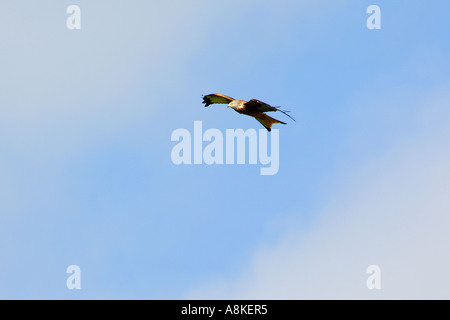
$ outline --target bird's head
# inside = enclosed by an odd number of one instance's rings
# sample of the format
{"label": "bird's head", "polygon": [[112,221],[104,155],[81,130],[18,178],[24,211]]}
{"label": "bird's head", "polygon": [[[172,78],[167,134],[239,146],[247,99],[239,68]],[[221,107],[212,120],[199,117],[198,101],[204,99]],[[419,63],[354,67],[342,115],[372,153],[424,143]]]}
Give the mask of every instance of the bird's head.
{"label": "bird's head", "polygon": [[231,101],[228,105],[228,107],[235,109],[238,108],[239,104],[239,102],[240,101],[235,100]]}

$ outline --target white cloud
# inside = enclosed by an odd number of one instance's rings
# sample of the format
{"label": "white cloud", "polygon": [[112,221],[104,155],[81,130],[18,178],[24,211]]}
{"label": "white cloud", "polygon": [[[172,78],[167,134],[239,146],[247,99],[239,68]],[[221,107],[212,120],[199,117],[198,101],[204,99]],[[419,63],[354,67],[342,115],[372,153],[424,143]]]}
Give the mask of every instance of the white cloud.
{"label": "white cloud", "polygon": [[[417,127],[410,138],[406,136],[396,140],[392,148],[383,155],[353,172],[351,182],[341,186],[341,190],[337,190],[312,227],[305,232],[305,228],[294,224],[277,245],[258,249],[239,277],[210,283],[193,289],[186,297],[193,298],[282,299],[333,299],[337,298],[352,299],[450,299],[450,248],[450,150],[448,146],[450,130],[444,120],[450,117],[450,95],[445,92],[435,92],[425,98],[415,114]],[[366,268],[373,264],[381,267],[381,290],[369,290],[366,286]]]}

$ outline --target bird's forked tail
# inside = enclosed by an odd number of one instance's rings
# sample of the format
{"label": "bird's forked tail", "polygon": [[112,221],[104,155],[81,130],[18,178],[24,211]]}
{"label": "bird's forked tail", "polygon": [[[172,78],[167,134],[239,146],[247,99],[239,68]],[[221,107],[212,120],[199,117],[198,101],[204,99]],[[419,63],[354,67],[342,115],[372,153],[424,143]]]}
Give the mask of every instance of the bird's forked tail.
{"label": "bird's forked tail", "polygon": [[276,123],[280,123],[286,125],[286,123],[278,120],[271,117],[266,114],[262,113],[262,114],[255,116],[256,121],[257,119],[270,133],[272,125]]}

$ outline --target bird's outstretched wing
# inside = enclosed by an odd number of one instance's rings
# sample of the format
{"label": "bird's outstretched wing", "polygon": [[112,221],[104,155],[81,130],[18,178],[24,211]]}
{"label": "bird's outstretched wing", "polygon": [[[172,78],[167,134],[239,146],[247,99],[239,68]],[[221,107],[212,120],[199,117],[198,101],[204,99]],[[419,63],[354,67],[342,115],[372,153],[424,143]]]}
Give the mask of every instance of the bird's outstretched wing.
{"label": "bird's outstretched wing", "polygon": [[264,112],[279,111],[283,113],[295,121],[293,117],[288,114],[289,111],[279,109],[279,107],[274,107],[268,104],[256,99],[252,99],[250,100],[244,104],[247,111],[252,113],[255,112]]}
{"label": "bird's outstretched wing", "polygon": [[205,104],[205,107],[207,107],[212,104],[228,104],[235,99],[232,98],[228,96],[221,94],[209,94],[204,96],[203,97],[203,102],[201,102]]}

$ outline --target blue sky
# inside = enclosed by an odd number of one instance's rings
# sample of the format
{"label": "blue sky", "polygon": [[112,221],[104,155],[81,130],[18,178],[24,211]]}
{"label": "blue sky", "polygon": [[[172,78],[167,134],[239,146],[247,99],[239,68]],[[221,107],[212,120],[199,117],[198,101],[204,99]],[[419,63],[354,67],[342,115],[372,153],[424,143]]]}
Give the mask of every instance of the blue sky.
{"label": "blue sky", "polygon": [[[88,299],[279,298],[448,298],[450,256],[448,231],[449,185],[448,119],[450,107],[450,83],[448,1],[208,1],[128,1],[26,2],[4,1],[0,4],[2,49],[0,66],[0,298]],[[259,176],[259,165],[174,165],[171,161],[171,133],[180,127],[193,131],[194,120],[202,120],[204,129],[261,128],[260,124],[221,105],[203,108],[201,95],[216,92],[243,99],[257,98],[291,111],[297,122],[278,115],[289,124],[280,128],[280,171],[274,176]],[[365,287],[367,265],[378,264],[382,271],[382,289],[376,292]],[[66,8],[73,3],[81,7],[81,30],[66,29]],[[81,290],[66,289],[66,267],[75,264],[81,267]],[[381,7],[381,30],[366,29],[367,7],[373,3]]]}

